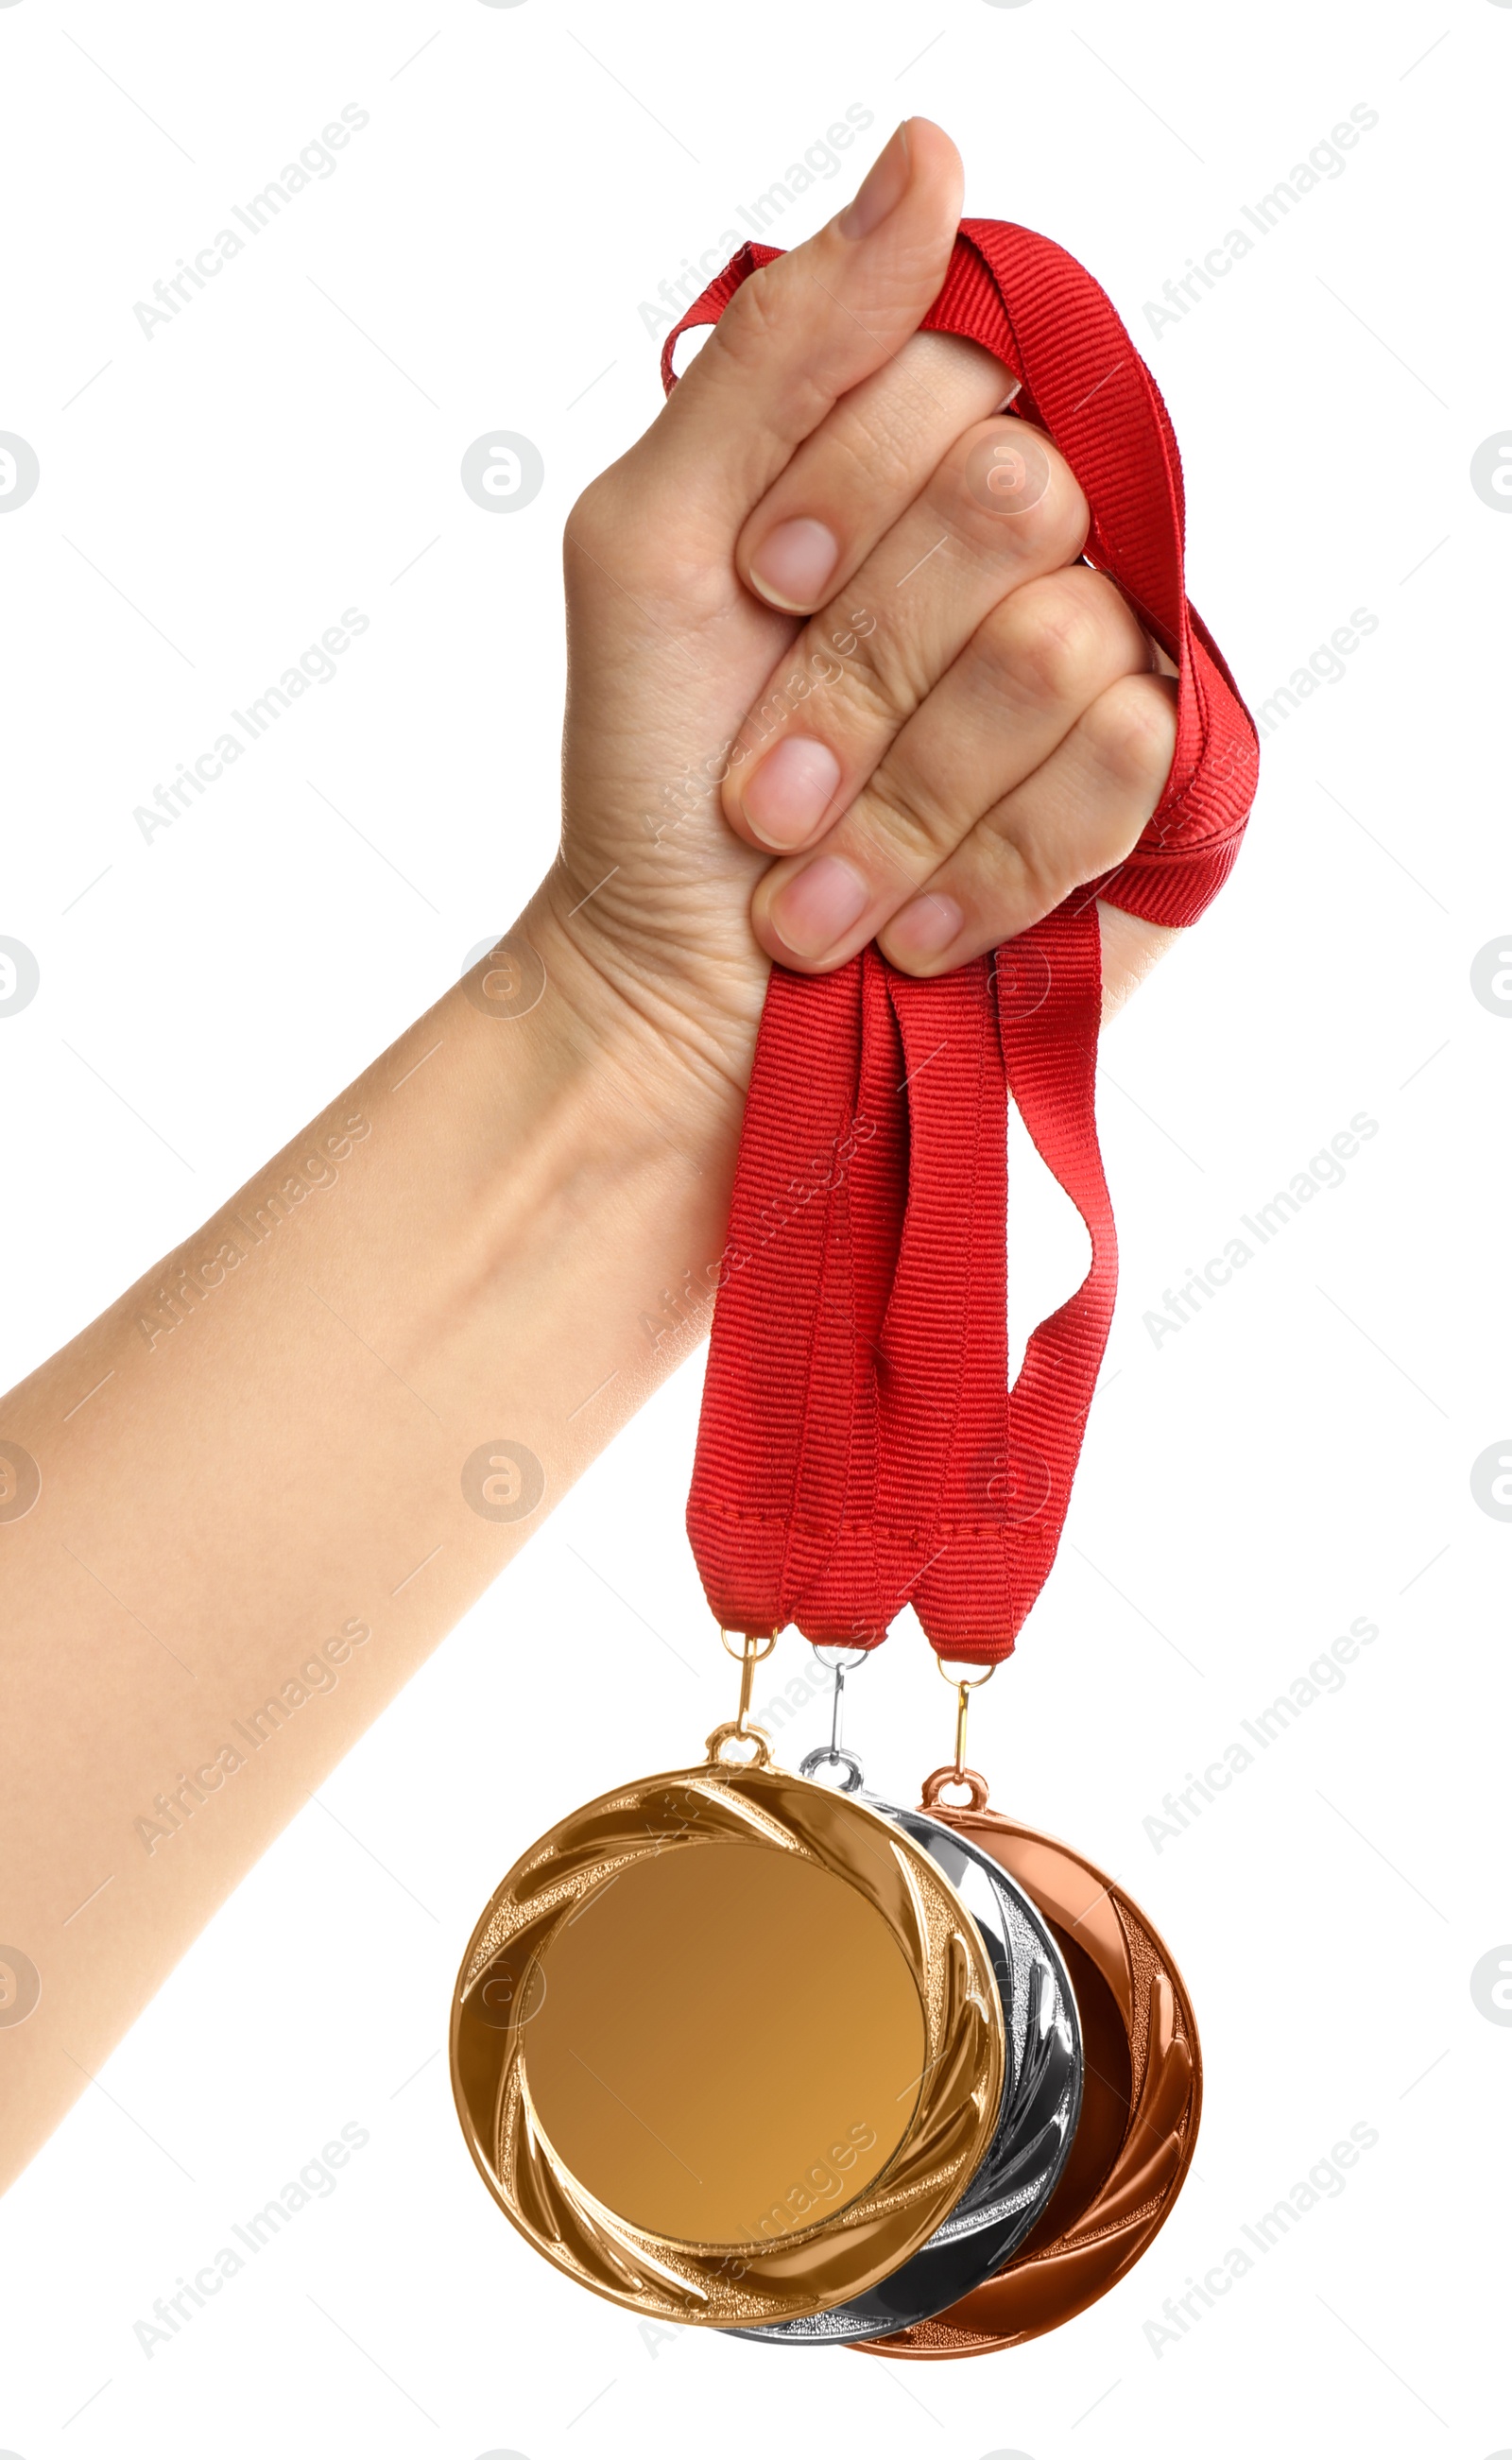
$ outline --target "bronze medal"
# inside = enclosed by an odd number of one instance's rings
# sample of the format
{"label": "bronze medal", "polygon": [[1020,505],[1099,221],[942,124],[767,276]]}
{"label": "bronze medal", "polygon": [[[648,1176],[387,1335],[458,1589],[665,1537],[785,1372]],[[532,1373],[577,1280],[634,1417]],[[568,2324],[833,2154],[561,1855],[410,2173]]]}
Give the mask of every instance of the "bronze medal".
{"label": "bronze medal", "polygon": [[[949,2359],[1003,2349],[1044,2333],[1088,2307],[1118,2281],[1155,2237],[1182,2184],[1194,2152],[1203,2098],[1201,2054],[1193,2008],[1179,1971],[1158,1933],[1125,1892],[1083,1856],[988,1808],[988,1787],[976,1772],[957,1767],[938,1770],[925,1782],[921,1808],[986,1852],[1039,1908],[1071,1974],[1081,2022],[1085,2061],[1080,2118],[1065,2169],[1034,2229],[992,2279],[944,2311],[905,2331],[852,2344],[889,2358]],[[969,1788],[970,1801],[959,1809],[942,1799],[942,1787],[958,1783]]]}

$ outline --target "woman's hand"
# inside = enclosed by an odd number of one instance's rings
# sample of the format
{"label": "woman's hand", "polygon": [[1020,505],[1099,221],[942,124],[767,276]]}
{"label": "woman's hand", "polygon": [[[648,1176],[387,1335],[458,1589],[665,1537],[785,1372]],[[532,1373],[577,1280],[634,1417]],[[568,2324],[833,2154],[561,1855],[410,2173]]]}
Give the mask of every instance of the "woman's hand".
{"label": "woman's hand", "polygon": [[[1079,563],[1088,510],[1076,481],[1050,440],[999,412],[1010,378],[977,344],[916,330],[944,280],[959,216],[962,174],[953,145],[927,120],[897,132],[851,205],[811,241],[748,278],[645,438],[589,487],[567,522],[565,549],[570,654],[562,855],[526,923],[568,996],[639,1020],[652,1049],[687,1062],[728,1121],[738,1116],[769,962],[825,972],[875,937],[893,965],[917,975],[943,971],[1021,931],[1130,851],[1160,797],[1174,745],[1174,694],[1159,655],[1111,582]],[[1124,992],[1172,935],[1103,908],[1109,998]]]}

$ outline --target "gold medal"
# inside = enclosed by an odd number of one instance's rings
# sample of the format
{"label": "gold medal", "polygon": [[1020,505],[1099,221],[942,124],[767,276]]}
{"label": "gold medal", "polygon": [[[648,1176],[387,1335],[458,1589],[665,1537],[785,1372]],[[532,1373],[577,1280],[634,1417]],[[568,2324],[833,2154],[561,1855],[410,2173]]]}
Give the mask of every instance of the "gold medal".
{"label": "gold medal", "polygon": [[1001,1999],[979,1931],[940,1869],[904,1831],[842,1793],[774,1768],[767,1736],[747,1722],[753,1667],[771,1646],[745,1643],[740,1715],[710,1737],[707,1762],[626,1785],[569,1814],[530,1848],[497,1889],[470,1940],[455,1993],[451,2037],[453,2090],[472,2155],[490,2191],[523,2237],[573,2280],[635,2311],[680,2322],[747,2326],[815,2314],[853,2299],[909,2259],[948,2216],[972,2178],[996,2129],[1006,2068]]}

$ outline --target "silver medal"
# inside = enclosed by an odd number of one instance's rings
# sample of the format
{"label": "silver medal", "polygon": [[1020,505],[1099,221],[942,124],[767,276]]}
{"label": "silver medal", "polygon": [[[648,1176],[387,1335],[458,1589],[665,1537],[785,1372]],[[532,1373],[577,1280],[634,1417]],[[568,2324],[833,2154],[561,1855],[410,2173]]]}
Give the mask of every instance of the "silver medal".
{"label": "silver medal", "polygon": [[811,1778],[821,1766],[845,1769],[841,1787],[896,1824],[935,1862],[970,1913],[983,1940],[1000,1994],[1009,2055],[996,2131],[969,2189],[942,2225],[910,2260],[858,2300],[816,2315],[735,2332],[736,2337],[806,2344],[879,2338],[933,2317],[993,2276],[1027,2237],[1048,2203],[1065,2165],[1080,2110],[1083,2060],[1081,2032],[1071,1979],[1053,1935],[1033,1901],[994,1861],[964,1835],[921,1811],[905,1810],[862,1792],[860,1760],[839,1743],[839,1683],[831,1745],[805,1756],[800,1771]]}

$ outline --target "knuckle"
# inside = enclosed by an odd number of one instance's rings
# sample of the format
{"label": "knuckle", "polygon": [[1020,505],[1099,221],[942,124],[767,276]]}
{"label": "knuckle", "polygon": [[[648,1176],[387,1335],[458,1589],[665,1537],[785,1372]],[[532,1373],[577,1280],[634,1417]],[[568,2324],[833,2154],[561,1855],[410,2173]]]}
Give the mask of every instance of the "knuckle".
{"label": "knuckle", "polygon": [[[1091,515],[1079,482],[1051,439],[1024,421],[1000,414],[966,431],[941,467],[933,486],[937,500],[962,533],[977,545],[994,544],[1012,559],[1039,563],[1066,563],[1081,552]],[[1018,469],[1018,483],[1001,493],[989,472],[989,463],[1003,459],[1006,450]]]}
{"label": "knuckle", "polygon": [[852,695],[868,726],[892,735],[928,696],[935,681],[928,643],[922,628],[904,623],[880,622],[865,643],[865,656],[846,661],[846,678]]}
{"label": "knuckle", "polygon": [[906,501],[918,486],[922,475],[917,466],[914,437],[905,419],[881,399],[868,404],[865,412],[844,410],[832,416],[826,441],[835,455],[834,479],[842,498],[884,507]]}
{"label": "knuckle", "polygon": [[743,281],[717,321],[706,346],[689,369],[684,383],[695,377],[706,360],[712,369],[725,362],[738,378],[752,381],[777,358],[787,360],[788,404],[797,432],[807,433],[829,406],[828,397],[794,346],[801,337],[801,318],[796,304],[793,277],[783,272],[789,259],[756,269]]}
{"label": "knuckle", "polygon": [[1120,785],[1153,801],[1158,796],[1169,772],[1176,742],[1176,710],[1174,695],[1163,679],[1148,674],[1124,677],[1097,697],[1082,720],[1100,766]]}
{"label": "knuckle", "polygon": [[[1085,706],[1094,697],[1106,667],[1105,605],[1101,590],[1083,586],[1083,577],[1070,571],[1043,582],[1030,584],[1000,604],[987,625],[990,650],[1037,700],[1054,706]],[[1097,576],[1087,573],[1084,581],[1095,583]]]}
{"label": "knuckle", "polygon": [[774,346],[784,321],[784,296],[787,286],[777,278],[772,265],[756,268],[740,285],[719,317],[710,337],[710,345],[742,364],[765,354]]}
{"label": "knuckle", "polygon": [[777,670],[759,696],[749,706],[735,741],[728,795],[738,803],[736,772],[754,768],[776,738],[795,721],[803,728],[843,741],[859,735],[862,740],[882,730],[869,693],[863,688],[858,694],[853,670],[834,649],[821,626],[811,626],[801,636],[787,663]]}
{"label": "knuckle", "polygon": [[565,535],[592,553],[614,537],[622,526],[624,516],[623,492],[613,465],[591,479],[574,502],[565,524]]}
{"label": "knuckle", "polygon": [[696,624],[716,613],[723,598],[724,568],[705,551],[698,526],[665,518],[666,496],[631,453],[590,480],[575,501],[563,531],[563,569],[568,602],[579,617],[600,604],[623,625],[627,607],[675,609],[678,621]]}
{"label": "knuckle", "polygon": [[1012,937],[1057,904],[1071,883],[1062,880],[1058,864],[1014,825],[979,827],[971,841],[974,876],[973,903],[997,940]]}
{"label": "knuckle", "polygon": [[806,668],[810,691],[820,691],[835,712],[834,724],[848,741],[876,749],[892,740],[933,686],[926,643],[911,634],[909,626],[878,612],[870,594],[862,600],[855,583],[809,625],[794,648],[793,667]]}
{"label": "knuckle", "polygon": [[675,527],[648,518],[652,508],[645,476],[628,456],[594,477],[576,498],[562,533],[564,583],[575,603],[584,603],[606,584],[652,595],[677,581],[679,563],[689,561],[678,549]]}
{"label": "knuckle", "polygon": [[886,761],[873,774],[856,806],[855,816],[865,829],[884,865],[913,882],[923,867],[929,868],[955,846],[963,827],[921,781],[905,774],[896,763]]}

